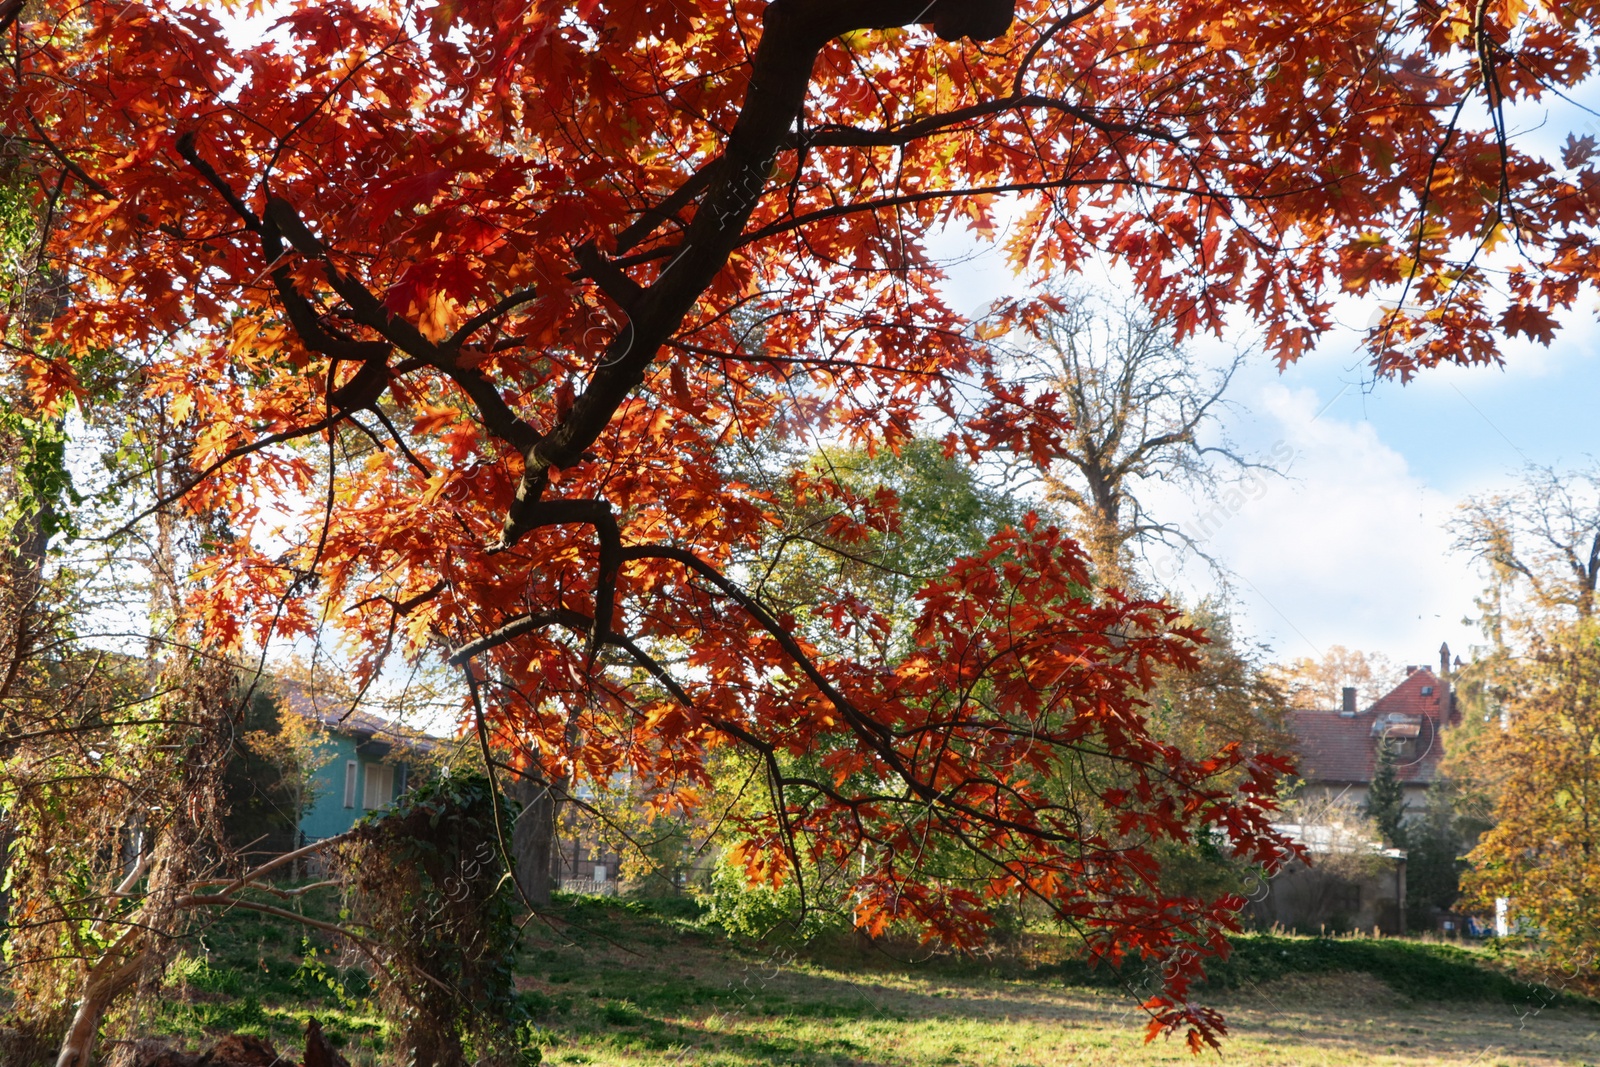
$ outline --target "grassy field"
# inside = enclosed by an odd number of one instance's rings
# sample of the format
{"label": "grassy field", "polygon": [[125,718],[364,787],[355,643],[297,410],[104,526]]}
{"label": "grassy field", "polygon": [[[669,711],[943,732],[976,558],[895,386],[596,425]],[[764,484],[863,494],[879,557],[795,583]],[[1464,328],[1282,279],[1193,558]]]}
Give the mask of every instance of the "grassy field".
{"label": "grassy field", "polygon": [[[1187,1063],[1193,1059],[1179,1041],[1142,1042],[1143,1018],[1124,991],[1079,984],[1023,967],[907,966],[875,955],[842,953],[737,952],[712,937],[612,913],[590,915],[566,930],[565,944],[548,937],[528,955],[524,984],[546,1024],[546,1063],[628,1067],[738,1067],[774,1063],[848,1067],[1002,1067]],[[1224,1057],[1230,1063],[1260,1065],[1600,1065],[1600,1012],[1593,1006],[1514,979],[1491,966],[1486,954],[1413,942],[1247,937],[1206,998],[1227,1012],[1232,1032]]]}
{"label": "grassy field", "polygon": [[[1077,968],[1039,967],[1023,959],[983,962],[902,961],[843,942],[796,951],[734,945],[681,912],[580,900],[564,902],[560,921],[530,928],[517,979],[524,1003],[540,1024],[539,1041],[546,1064],[610,1067],[746,1067],[776,1063],[818,1067],[1052,1067],[1193,1062],[1180,1041],[1142,1042],[1143,1020],[1128,992],[1095,984],[1101,977]],[[1232,1032],[1223,1057],[1230,1064],[1295,1067],[1385,1065],[1600,1067],[1600,1007],[1511,977],[1485,951],[1401,941],[1284,938],[1246,937],[1201,999],[1226,1011]],[[308,962],[299,933],[239,915],[218,924],[175,971],[177,986],[152,1027],[198,1046],[206,1032],[234,1030],[266,1036],[290,1049],[306,1015],[315,1013],[357,1067],[376,1062],[384,1036],[358,971],[340,969],[326,956]]]}

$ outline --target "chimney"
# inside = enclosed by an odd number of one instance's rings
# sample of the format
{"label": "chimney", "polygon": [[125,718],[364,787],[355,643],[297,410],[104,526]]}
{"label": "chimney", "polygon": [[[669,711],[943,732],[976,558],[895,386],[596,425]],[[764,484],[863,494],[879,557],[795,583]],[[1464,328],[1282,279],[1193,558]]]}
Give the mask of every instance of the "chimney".
{"label": "chimney", "polygon": [[1352,717],[1357,714],[1357,689],[1353,687],[1343,687],[1342,692],[1342,701],[1341,716]]}
{"label": "chimney", "polygon": [[1415,665],[1407,665],[1405,668],[1405,673],[1407,677],[1409,677],[1418,671],[1419,667]]}
{"label": "chimney", "polygon": [[[1440,724],[1445,727],[1455,724],[1460,716],[1456,696],[1451,680],[1451,658],[1447,642],[1441,645],[1440,653],[1441,671],[1441,680],[1444,686],[1440,704]],[[1453,661],[1456,668],[1460,668],[1460,661],[1458,657]]]}

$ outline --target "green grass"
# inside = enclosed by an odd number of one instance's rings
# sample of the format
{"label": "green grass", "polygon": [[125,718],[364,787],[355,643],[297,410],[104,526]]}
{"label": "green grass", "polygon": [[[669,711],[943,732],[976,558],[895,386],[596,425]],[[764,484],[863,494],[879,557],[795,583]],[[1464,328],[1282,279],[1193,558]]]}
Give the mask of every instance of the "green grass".
{"label": "green grass", "polygon": [[[1236,935],[1229,958],[1206,961],[1207,979],[1196,988],[1206,994],[1245,990],[1295,975],[1321,975],[1340,971],[1368,975],[1387,985],[1398,997],[1436,1002],[1484,1002],[1517,1003],[1534,996],[1543,1002],[1581,1003],[1582,997],[1546,988],[1519,975],[1513,964],[1525,962],[1523,957],[1498,953],[1488,946],[1394,938],[1301,936],[1262,934]],[[1087,986],[1118,988],[1122,983],[1105,971],[1073,958],[1011,973]],[[1124,970],[1124,978],[1137,984],[1149,983],[1154,974],[1136,963]]]}
{"label": "green grass", "polygon": [[[545,922],[530,923],[516,972],[522,1005],[538,1025],[536,1040],[547,1063],[620,1067],[1019,1067],[1068,1064],[1090,1067],[1191,1062],[1180,1042],[1143,1043],[1143,1019],[1132,998],[1102,971],[1042,959],[1062,946],[1036,937],[1029,952],[978,959],[943,957],[911,961],[840,936],[798,948],[736,943],[708,926],[692,902],[635,902],[563,897]],[[1484,949],[1414,941],[1249,935],[1237,939],[1231,958],[1212,963],[1210,980],[1196,998],[1223,1008],[1231,1023],[1226,1059],[1250,1067],[1349,1067],[1417,1065],[1577,1067],[1600,1064],[1600,1014],[1588,1002],[1516,979],[1507,961]],[[297,1048],[307,1014],[315,1014],[357,1067],[380,1059],[386,1036],[360,969],[335,967],[329,954],[306,956],[301,932],[243,912],[221,917],[176,963],[156,1027],[198,1049],[227,1029],[264,1036],[285,1052]],[[1150,975],[1127,974],[1135,988],[1149,985]]]}
{"label": "green grass", "polygon": [[[190,937],[167,971],[167,994],[160,999],[148,1028],[152,1036],[165,1036],[196,1048],[225,1033],[234,1032],[270,1040],[281,1052],[290,1053],[302,1046],[307,1017],[317,1017],[328,1037],[358,1067],[377,1062],[387,1031],[372,999],[368,974],[352,960],[341,960],[332,953],[331,940],[317,931],[251,911],[216,912]],[[306,914],[323,919],[335,917],[330,896],[306,901]]]}
{"label": "green grass", "polygon": [[[734,1067],[770,1063],[823,1067],[1018,1067],[1029,1064],[1183,1063],[1191,1059],[1179,1042],[1143,1043],[1143,1018],[1112,976],[1077,962],[1041,964],[1035,954],[983,959],[933,958],[913,964],[861,948],[850,939],[817,940],[800,952],[780,946],[737,945],[696,923],[693,913],[593,900],[566,902],[560,936],[542,935],[531,942],[523,963],[525,985],[538,996],[546,1062],[622,1067]],[[1406,940],[1245,935],[1227,961],[1215,961],[1197,999],[1220,1006],[1234,1023],[1226,1058],[1248,1065],[1458,1064],[1488,1067],[1501,1063],[1580,1067],[1600,1059],[1600,1016],[1585,999],[1520,980],[1497,954],[1482,948]],[[1138,989],[1152,978],[1135,970],[1123,977]]]}
{"label": "green grass", "polygon": [[[1236,938],[1230,958],[1208,965],[1208,987],[1225,990],[1274,981],[1288,975],[1351,972],[1372,975],[1402,997],[1438,1002],[1518,1002],[1535,993],[1534,988],[1501,966],[1499,958],[1487,948],[1432,942],[1382,938],[1320,938],[1255,935]],[[1581,999],[1562,993],[1567,1002],[1576,1003]]]}

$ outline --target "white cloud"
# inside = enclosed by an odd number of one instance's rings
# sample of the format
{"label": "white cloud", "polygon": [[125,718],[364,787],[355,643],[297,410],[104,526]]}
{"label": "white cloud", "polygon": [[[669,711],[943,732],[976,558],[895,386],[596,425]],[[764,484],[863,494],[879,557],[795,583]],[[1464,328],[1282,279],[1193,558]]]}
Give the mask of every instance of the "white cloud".
{"label": "white cloud", "polygon": [[[1167,516],[1182,516],[1192,535],[1206,537],[1204,548],[1235,574],[1235,593],[1251,630],[1266,639],[1280,656],[1316,655],[1333,643],[1382,651],[1400,661],[1429,662],[1441,640],[1464,652],[1476,634],[1460,624],[1481,584],[1470,560],[1450,551],[1450,535],[1444,527],[1456,501],[1432,489],[1411,472],[1404,456],[1383,441],[1372,423],[1340,421],[1325,410],[1314,392],[1273,383],[1262,386],[1246,403],[1258,417],[1279,458],[1292,454],[1286,478],[1247,479],[1236,492],[1220,492],[1202,500],[1165,502]],[[1183,572],[1193,582],[1202,569],[1191,562]]]}

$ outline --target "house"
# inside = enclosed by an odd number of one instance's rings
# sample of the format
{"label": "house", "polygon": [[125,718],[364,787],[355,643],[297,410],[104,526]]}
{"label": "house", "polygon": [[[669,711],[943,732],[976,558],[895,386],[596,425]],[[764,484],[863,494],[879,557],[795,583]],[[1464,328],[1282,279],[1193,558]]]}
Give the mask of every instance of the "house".
{"label": "house", "polygon": [[1439,775],[1445,732],[1461,718],[1450,684],[1449,646],[1442,646],[1438,671],[1422,666],[1407,666],[1404,680],[1364,709],[1359,707],[1355,688],[1344,688],[1342,707],[1335,710],[1305,710],[1292,712],[1289,724],[1298,740],[1301,799],[1313,803],[1342,803],[1358,808],[1364,803],[1378,764],[1380,746],[1388,744],[1396,755],[1396,771],[1410,814],[1421,814],[1427,791]]}
{"label": "house", "polygon": [[1288,724],[1296,737],[1301,784],[1293,799],[1301,819],[1277,827],[1306,848],[1312,864],[1294,861],[1270,880],[1248,909],[1256,923],[1308,930],[1374,929],[1387,933],[1404,932],[1407,854],[1372,838],[1360,819],[1384,748],[1392,752],[1407,814],[1415,818],[1424,812],[1427,792],[1440,775],[1446,732],[1461,719],[1451,684],[1452,664],[1448,646],[1441,646],[1438,669],[1408,665],[1404,679],[1363,709],[1356,688],[1344,688],[1339,709],[1293,711]]}
{"label": "house", "polygon": [[1304,846],[1311,859],[1310,866],[1298,859],[1290,862],[1251,897],[1245,913],[1258,927],[1280,926],[1305,932],[1345,932],[1370,929],[1387,934],[1404,933],[1406,890],[1406,853],[1374,840],[1361,827],[1331,820],[1326,822],[1274,824],[1274,829]]}
{"label": "house", "polygon": [[351,709],[348,704],[313,692],[303,685],[279,682],[277,686],[281,710],[314,727],[319,736],[313,750],[317,759],[309,774],[310,801],[302,806],[298,827],[298,844],[307,844],[343,833],[369,812],[389,807],[423,771],[426,756],[441,743],[437,738],[366,712]]}

